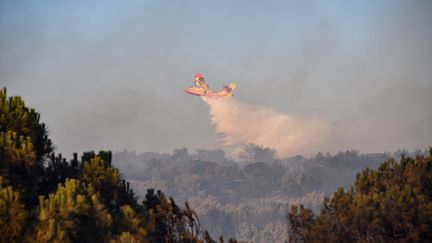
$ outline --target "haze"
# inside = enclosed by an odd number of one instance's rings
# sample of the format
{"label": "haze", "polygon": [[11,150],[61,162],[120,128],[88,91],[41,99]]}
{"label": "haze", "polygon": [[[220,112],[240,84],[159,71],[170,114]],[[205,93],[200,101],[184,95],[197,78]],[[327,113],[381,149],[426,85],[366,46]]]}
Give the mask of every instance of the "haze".
{"label": "haze", "polygon": [[102,149],[170,152],[180,147],[214,149],[224,147],[209,115],[209,108],[201,99],[185,94],[183,89],[191,85],[194,72],[203,72],[211,88],[218,89],[232,80],[237,83],[236,101],[296,117],[322,117],[333,132],[324,141],[309,148],[305,146],[299,151],[289,151],[287,155],[298,153],[309,154],[354,149],[364,152],[382,152],[400,148],[423,149],[432,144],[432,14],[432,1],[362,1],[143,1],[0,1],[0,86],[7,86],[9,95],[19,95],[40,113],[58,150],[70,157],[71,153]]}

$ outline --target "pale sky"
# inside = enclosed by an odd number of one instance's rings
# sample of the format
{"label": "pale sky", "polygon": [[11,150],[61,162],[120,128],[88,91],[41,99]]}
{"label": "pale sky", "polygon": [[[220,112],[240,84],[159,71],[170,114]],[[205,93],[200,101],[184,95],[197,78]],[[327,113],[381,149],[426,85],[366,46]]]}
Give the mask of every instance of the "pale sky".
{"label": "pale sky", "polygon": [[191,85],[194,72],[202,72],[212,88],[219,89],[226,83],[233,81],[239,85],[235,98],[242,102],[271,108],[283,113],[298,115],[318,115],[327,117],[340,132],[322,148],[334,152],[341,150],[354,149],[364,152],[383,152],[400,148],[423,149],[432,144],[432,1],[302,1],[198,1],[11,1],[0,1],[0,86],[7,86],[9,95],[22,95],[28,105],[37,109],[50,131],[50,136],[60,152],[70,157],[71,153],[102,149],[170,152],[175,148],[206,149],[221,148],[217,141],[218,136],[210,123],[207,106],[199,99],[185,94],[183,89]]}

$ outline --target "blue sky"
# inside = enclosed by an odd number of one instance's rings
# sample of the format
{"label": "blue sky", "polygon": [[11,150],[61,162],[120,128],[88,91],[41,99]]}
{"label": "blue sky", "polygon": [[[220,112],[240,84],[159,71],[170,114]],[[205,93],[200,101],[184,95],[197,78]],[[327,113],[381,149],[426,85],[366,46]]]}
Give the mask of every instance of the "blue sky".
{"label": "blue sky", "polygon": [[363,152],[372,152],[405,148],[424,148],[432,143],[431,80],[432,68],[432,5],[430,1],[1,1],[0,6],[0,86],[7,86],[10,95],[20,95],[41,113],[60,152],[68,154],[93,149],[171,151],[176,148],[219,148],[205,105],[197,99],[185,95],[183,89],[190,85],[193,74],[198,71],[203,73],[211,87],[218,89],[225,83],[233,81],[238,84],[237,99],[247,103],[268,107],[290,114],[322,115],[327,117],[346,134],[347,138],[323,148],[332,152],[348,149],[357,149]]}

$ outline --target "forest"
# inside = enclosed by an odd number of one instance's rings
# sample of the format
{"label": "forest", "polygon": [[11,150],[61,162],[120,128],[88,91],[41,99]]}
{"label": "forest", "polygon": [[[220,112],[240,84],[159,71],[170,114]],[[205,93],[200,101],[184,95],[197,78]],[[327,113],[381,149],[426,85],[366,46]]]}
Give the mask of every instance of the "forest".
{"label": "forest", "polygon": [[308,159],[300,155],[278,159],[272,149],[252,144],[245,145],[239,162],[228,158],[223,150],[208,150],[200,149],[193,153],[184,148],[175,150],[172,154],[152,152],[139,153],[126,151],[113,153],[109,151],[87,152],[69,159],[55,153],[54,143],[50,140],[47,127],[40,120],[40,114],[26,105],[20,96],[8,97],[5,88],[0,93],[0,242],[214,242],[218,241],[289,242],[425,242],[432,238],[432,150],[410,152],[403,150],[392,153],[361,154],[355,151],[340,152],[334,155],[320,153]]}
{"label": "forest", "polygon": [[240,159],[235,161],[226,156],[224,150],[209,150],[199,149],[193,153],[189,152],[186,148],[176,149],[172,154],[152,152],[137,153],[132,151],[114,152],[113,157],[113,163],[121,171],[139,197],[144,197],[147,188],[156,188],[183,202],[187,201],[196,211],[204,228],[208,229],[212,235],[222,235],[235,238],[242,241],[265,242],[286,242],[288,231],[286,215],[292,204],[302,204],[317,213],[322,207],[325,197],[330,195],[340,187],[347,189],[354,182],[357,173],[361,172],[363,168],[377,169],[382,162],[391,158],[399,158],[403,155],[412,155],[423,154],[428,151],[417,151],[411,152],[404,150],[388,153],[361,154],[355,151],[340,152],[334,155],[319,153],[309,159],[299,155],[281,159],[277,159],[273,150],[252,144],[248,144],[243,147]]}
{"label": "forest", "polygon": [[5,87],[0,93],[0,242],[205,242],[215,242],[206,231],[202,231],[196,214],[188,204],[180,205],[160,191],[149,189],[140,203],[128,184],[122,177],[118,169],[112,166],[112,153],[107,151],[84,153],[79,159],[77,153],[70,161],[54,153],[54,146],[48,135],[47,128],[40,120],[40,114],[33,109],[28,108],[20,97],[7,97]]}
{"label": "forest", "polygon": [[309,209],[301,205],[293,205],[288,216],[289,222],[289,242],[429,242],[432,238],[432,203],[431,199],[432,193],[432,147],[428,156],[418,155],[415,159],[403,156],[399,162],[391,159],[381,164],[377,170],[371,170],[367,168],[357,175],[354,184],[347,190],[340,188],[329,198],[325,198],[323,208],[317,216]]}

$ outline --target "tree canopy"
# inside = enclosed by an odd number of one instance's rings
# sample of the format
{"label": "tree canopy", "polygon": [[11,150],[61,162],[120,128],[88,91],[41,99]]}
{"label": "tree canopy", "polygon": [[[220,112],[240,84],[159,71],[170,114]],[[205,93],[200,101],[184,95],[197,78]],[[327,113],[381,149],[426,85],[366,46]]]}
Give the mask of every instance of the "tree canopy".
{"label": "tree canopy", "polygon": [[325,199],[323,208],[318,216],[314,215],[311,210],[301,206],[293,205],[288,216],[290,229],[289,238],[291,242],[406,242],[424,242],[432,240],[432,147],[428,156],[418,155],[415,159],[403,156],[399,162],[391,159],[383,163],[377,170],[365,169],[358,175],[353,186],[346,192],[342,187],[334,193],[333,197]]}
{"label": "tree canopy", "polygon": [[46,127],[40,120],[40,115],[33,109],[28,108],[20,97],[7,97],[5,87],[0,94],[0,242],[205,242],[213,242],[208,233],[201,230],[197,216],[187,203],[182,207],[178,206],[172,198],[168,198],[160,191],[149,189],[144,201],[138,202],[134,193],[118,170],[111,165],[112,152],[106,151],[84,153],[80,160],[76,153],[71,161],[60,155],[56,155]]}

